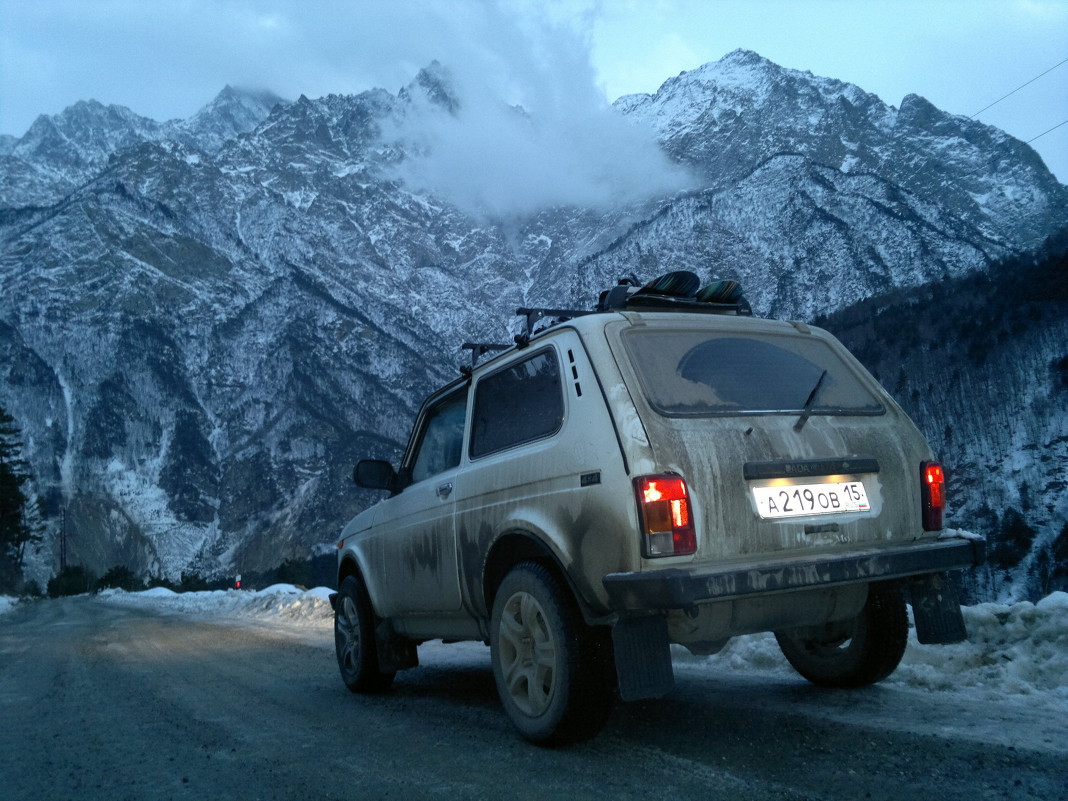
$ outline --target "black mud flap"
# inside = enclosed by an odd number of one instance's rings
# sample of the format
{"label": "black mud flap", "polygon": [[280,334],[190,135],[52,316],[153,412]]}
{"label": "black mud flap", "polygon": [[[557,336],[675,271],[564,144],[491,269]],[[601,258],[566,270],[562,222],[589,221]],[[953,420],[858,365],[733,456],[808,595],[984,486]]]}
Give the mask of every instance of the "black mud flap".
{"label": "black mud flap", "polygon": [[661,616],[623,617],[612,626],[612,635],[620,696],[625,702],[663,696],[675,687],[669,645],[666,619]]}
{"label": "black mud flap", "polygon": [[918,641],[922,644],[946,644],[964,641],[967,635],[955,583],[944,572],[914,578],[909,583],[913,613]]}
{"label": "black mud flap", "polygon": [[387,621],[381,621],[376,628],[376,642],[379,670],[390,673],[417,667],[419,663],[416,643],[395,634]]}

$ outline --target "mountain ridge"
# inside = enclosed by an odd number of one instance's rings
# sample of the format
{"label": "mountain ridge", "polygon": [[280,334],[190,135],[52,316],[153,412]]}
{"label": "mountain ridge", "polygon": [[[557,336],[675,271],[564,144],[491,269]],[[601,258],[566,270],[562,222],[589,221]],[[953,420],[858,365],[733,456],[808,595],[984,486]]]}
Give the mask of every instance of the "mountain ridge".
{"label": "mountain ridge", "polygon": [[[989,223],[989,210],[1006,221],[991,232],[1005,239],[1010,232],[1023,232],[1028,246],[1037,246],[1059,219],[1064,203],[1064,187],[1051,175],[1033,149],[996,128],[971,119],[947,114],[916,94],[906,95],[898,110],[854,85],[781,67],[749,51],[735,51],[720,60],[668,80],[655,95],[630,95],[622,105],[624,114],[640,117],[655,127],[666,150],[698,164],[714,180],[736,181],[753,168],[755,155],[801,152],[815,161],[847,173],[859,169],[878,174],[919,195],[932,194],[965,220]],[[791,111],[769,122],[758,110],[771,100]],[[672,114],[672,102],[680,93],[688,96],[693,115]],[[1011,190],[1022,186],[1033,187],[1025,204],[1014,203]],[[946,187],[949,172],[963,181],[961,187]],[[753,93],[754,84],[765,89],[763,94]]]}

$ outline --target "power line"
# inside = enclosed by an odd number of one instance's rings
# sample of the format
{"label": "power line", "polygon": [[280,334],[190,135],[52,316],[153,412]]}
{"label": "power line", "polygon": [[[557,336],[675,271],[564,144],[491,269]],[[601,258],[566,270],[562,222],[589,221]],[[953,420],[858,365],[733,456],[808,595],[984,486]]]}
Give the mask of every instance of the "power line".
{"label": "power line", "polygon": [[1065,120],[1052,127],[1040,134],[1026,141],[1028,144],[1066,124],[1068,124],[1068,120]]}
{"label": "power line", "polygon": [[991,108],[1022,89],[1058,67],[1068,62],[1068,57],[1057,64],[1054,65],[1038,75],[1034,77],[1002,97],[996,100],[987,106],[971,115],[970,118],[974,118],[985,111]]}

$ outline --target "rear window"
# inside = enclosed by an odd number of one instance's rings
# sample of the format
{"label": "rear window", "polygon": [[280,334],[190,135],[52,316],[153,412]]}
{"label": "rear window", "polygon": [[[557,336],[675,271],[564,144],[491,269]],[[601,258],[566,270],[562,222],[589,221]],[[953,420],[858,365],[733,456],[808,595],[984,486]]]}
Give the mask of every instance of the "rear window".
{"label": "rear window", "polygon": [[471,458],[477,458],[552,435],[561,428],[564,412],[563,394],[557,357],[553,349],[546,349],[483,378],[476,386],[470,450]]}
{"label": "rear window", "polygon": [[882,414],[885,409],[877,397],[865,386],[851,368],[826,342],[812,337],[714,334],[704,331],[631,329],[624,334],[624,342],[645,394],[654,409],[665,416],[686,417],[751,414],[800,414],[812,395],[811,414]]}

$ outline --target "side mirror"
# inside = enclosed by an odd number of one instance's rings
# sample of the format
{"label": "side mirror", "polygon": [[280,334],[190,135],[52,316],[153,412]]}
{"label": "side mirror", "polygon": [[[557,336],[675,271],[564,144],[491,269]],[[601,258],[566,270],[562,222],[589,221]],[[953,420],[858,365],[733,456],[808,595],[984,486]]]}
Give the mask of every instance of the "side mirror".
{"label": "side mirror", "polygon": [[361,460],[356,465],[353,472],[353,479],[356,486],[371,489],[387,490],[394,493],[397,482],[397,473],[389,462],[382,460]]}

